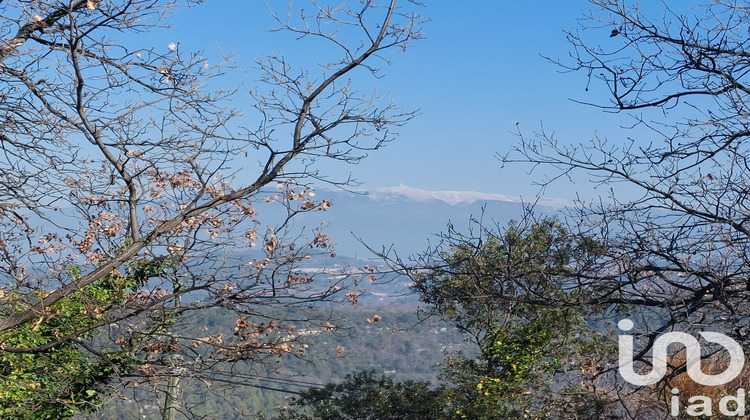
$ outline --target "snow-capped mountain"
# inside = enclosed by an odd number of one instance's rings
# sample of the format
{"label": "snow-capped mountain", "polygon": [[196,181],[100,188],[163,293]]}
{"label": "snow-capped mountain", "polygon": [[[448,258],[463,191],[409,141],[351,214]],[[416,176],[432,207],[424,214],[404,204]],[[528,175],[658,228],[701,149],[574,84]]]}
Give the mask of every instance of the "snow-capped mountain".
{"label": "snow-capped mountain", "polygon": [[[436,243],[438,234],[446,230],[449,223],[459,230],[467,231],[471,218],[481,217],[485,223],[504,225],[510,220],[522,218],[524,204],[533,204],[536,200],[499,194],[492,194],[469,191],[428,191],[402,185],[395,187],[374,189],[368,192],[355,193],[339,191],[317,191],[317,198],[328,199],[333,206],[325,212],[314,212],[306,215],[299,221],[311,225],[319,225],[321,221],[327,224],[326,232],[335,240],[338,254],[366,258],[372,256],[359,239],[372,248],[379,250],[383,247],[392,247],[402,255],[417,253]],[[548,214],[554,213],[569,202],[553,199],[541,199],[536,202],[535,211]]]}
{"label": "snow-capped mountain", "polygon": [[483,202],[492,201],[500,201],[512,203],[524,203],[528,204],[533,203],[543,206],[555,208],[561,208],[573,204],[568,200],[549,198],[525,198],[517,196],[469,191],[431,191],[410,187],[402,184],[395,187],[389,187],[379,188],[369,191],[368,196],[374,200],[387,200],[408,199],[416,201],[421,201],[438,200],[452,205],[461,204],[471,204],[479,201]]}

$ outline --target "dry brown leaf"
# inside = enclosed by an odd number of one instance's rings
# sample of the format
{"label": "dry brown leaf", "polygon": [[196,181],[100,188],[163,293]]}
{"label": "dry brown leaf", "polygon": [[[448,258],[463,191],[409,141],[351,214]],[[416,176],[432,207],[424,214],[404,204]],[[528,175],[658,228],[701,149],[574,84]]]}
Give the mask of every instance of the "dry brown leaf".
{"label": "dry brown leaf", "polygon": [[381,316],[377,314],[375,314],[372,318],[368,318],[367,321],[369,323],[376,323],[380,321],[381,320]]}

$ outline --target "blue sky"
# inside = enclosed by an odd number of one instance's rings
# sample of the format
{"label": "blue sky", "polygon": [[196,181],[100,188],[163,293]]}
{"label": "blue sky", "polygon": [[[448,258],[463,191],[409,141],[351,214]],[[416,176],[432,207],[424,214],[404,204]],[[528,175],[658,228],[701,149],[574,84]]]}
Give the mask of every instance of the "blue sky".
{"label": "blue sky", "polygon": [[[383,150],[377,151],[357,166],[332,165],[326,169],[335,174],[351,173],[369,189],[403,184],[418,188],[436,190],[470,190],[503,194],[533,196],[537,189],[523,167],[501,167],[494,154],[504,152],[518,140],[514,134],[517,122],[525,135],[530,135],[543,124],[546,131],[553,131],[564,141],[581,142],[591,138],[596,132],[616,137],[618,124],[627,124],[626,116],[607,114],[594,108],[574,103],[570,99],[604,103],[608,100],[594,89],[586,93],[586,75],[581,73],[561,73],[559,68],[543,59],[540,55],[565,58],[570,50],[563,31],[578,26],[583,12],[592,8],[585,0],[537,1],[533,8],[520,1],[472,1],[458,2],[433,0],[420,13],[433,20],[425,26],[426,39],[415,43],[406,53],[394,54],[392,66],[383,68],[385,77],[377,82],[379,91],[389,92],[395,102],[407,109],[420,108],[421,115],[400,130],[400,137]],[[205,50],[208,56],[218,60],[218,51],[234,52],[239,70],[249,66],[254,58],[271,52],[295,55],[300,65],[310,65],[315,58],[315,50],[286,36],[266,31],[273,25],[262,2],[217,0],[193,9],[180,12],[172,22],[173,29],[148,41],[156,44],[178,41],[182,50]],[[579,184],[559,183],[546,195],[568,199],[586,187],[579,180]],[[252,72],[239,71],[234,77],[249,85],[254,82]],[[270,7],[283,12],[287,2],[279,0],[270,2]],[[600,28],[602,43],[609,41],[609,28]]]}

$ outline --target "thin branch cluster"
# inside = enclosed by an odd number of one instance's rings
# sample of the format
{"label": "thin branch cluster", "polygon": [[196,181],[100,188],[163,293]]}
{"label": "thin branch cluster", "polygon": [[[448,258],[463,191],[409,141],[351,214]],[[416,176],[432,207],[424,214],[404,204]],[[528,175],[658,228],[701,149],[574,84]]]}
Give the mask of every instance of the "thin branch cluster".
{"label": "thin branch cluster", "polygon": [[[214,88],[235,63],[212,63],[177,40],[166,45],[148,45],[148,32],[166,24],[177,6],[212,7],[191,1],[133,0],[0,1],[0,309],[0,335],[28,329],[46,334],[43,342],[21,346],[0,342],[5,354],[40,354],[61,346],[72,346],[111,365],[119,377],[164,387],[169,376],[231,383],[228,363],[306,352],[307,345],[298,341],[303,328],[336,328],[329,321],[312,319],[299,312],[320,301],[356,302],[357,292],[346,288],[359,281],[359,275],[343,272],[332,273],[318,262],[312,268],[308,261],[335,256],[332,239],[319,227],[296,227],[291,220],[300,213],[323,212],[333,204],[316,194],[310,183],[321,180],[338,186],[347,183],[322,174],[316,162],[329,158],[353,163],[394,138],[393,130],[414,116],[376,94],[363,94],[355,88],[356,80],[376,74],[393,49],[403,49],[421,37],[422,18],[412,12],[413,3],[362,1],[332,7],[316,1],[296,11],[290,2],[290,18],[278,18],[279,30],[296,34],[302,43],[315,42],[340,52],[338,59],[297,68],[278,55],[256,61],[264,75],[261,81],[245,80],[244,86],[220,90]],[[46,329],[62,317],[72,298],[89,317],[77,331]],[[212,330],[192,315],[212,310],[235,316],[234,329]],[[125,371],[112,355],[126,355],[135,364]],[[95,295],[99,287],[115,289],[114,294]]]}

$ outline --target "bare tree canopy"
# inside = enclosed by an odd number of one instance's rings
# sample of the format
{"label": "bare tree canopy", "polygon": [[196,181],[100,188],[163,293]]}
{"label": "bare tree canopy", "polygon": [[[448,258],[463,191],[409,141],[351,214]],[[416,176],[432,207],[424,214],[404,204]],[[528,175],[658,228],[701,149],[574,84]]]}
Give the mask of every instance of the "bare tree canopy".
{"label": "bare tree canopy", "polygon": [[746,81],[748,49],[748,9],[732,3],[714,2],[678,11],[662,4],[660,16],[654,10],[642,11],[637,3],[618,1],[592,1],[598,10],[589,15],[589,27],[568,34],[575,53],[560,63],[568,69],[586,72],[593,84],[600,83],[610,91],[612,102],[600,105],[616,112],[626,112],[635,122],[631,137],[626,140],[596,137],[589,143],[568,145],[543,132],[531,137],[521,135],[521,144],[502,160],[507,163],[531,163],[558,168],[558,177],[539,181],[543,186],[572,173],[585,173],[593,183],[629,191],[601,203],[583,202],[568,215],[578,229],[603,240],[609,255],[587,274],[574,270],[570,275],[581,280],[581,286],[597,290],[587,302],[652,307],[670,324],[709,317],[714,321],[725,320],[739,338],[746,339],[743,327],[750,266],[747,259],[749,206],[747,199],[748,173]]}
{"label": "bare tree canopy", "polygon": [[[598,202],[581,202],[566,215],[571,230],[598,238],[605,253],[592,264],[573,264],[561,273],[580,294],[563,304],[604,308],[615,318],[626,317],[635,319],[643,339],[636,355],[650,370],[649,350],[659,332],[717,330],[746,345],[750,339],[748,308],[750,265],[748,250],[750,243],[750,218],[748,148],[748,62],[750,43],[750,9],[735,2],[715,1],[692,4],[646,4],[637,2],[592,0],[594,7],[582,29],[567,33],[574,50],[568,58],[556,61],[566,69],[585,73],[590,80],[585,89],[603,89],[610,93],[611,102],[597,105],[608,111],[623,114],[627,139],[596,137],[589,142],[570,145],[543,131],[532,136],[521,135],[519,147],[501,158],[506,163],[520,163],[556,168],[556,176],[540,180],[543,187],[560,178],[587,176],[595,185],[611,188],[611,196]],[[687,405],[689,392],[717,394],[684,381],[684,364],[676,357],[672,373],[664,380],[682,388],[681,403]],[[637,401],[624,399],[621,415],[641,419]],[[726,366],[725,353],[717,353],[703,364]],[[733,393],[746,377],[721,388],[722,392]]]}
{"label": "bare tree canopy", "polygon": [[[420,37],[422,20],[410,1],[351,1],[334,6],[314,1],[277,15],[278,30],[295,33],[304,42],[322,40],[339,57],[332,61],[295,67],[279,55],[257,60],[263,80],[244,80],[245,86],[217,90],[221,80],[233,68],[207,62],[201,54],[176,43],[150,48],[135,47],[132,41],[165,24],[177,6],[212,7],[197,1],[107,0],[43,1],[4,1],[0,6],[0,267],[2,353],[9,354],[38,354],[63,346],[76,346],[109,363],[122,377],[110,355],[118,351],[136,356],[130,374],[145,377],[192,375],[196,377],[219,361],[233,361],[305,350],[293,343],[295,320],[273,319],[273,310],[333,299],[354,279],[298,270],[300,263],[318,254],[332,255],[331,239],[318,228],[296,229],[290,222],[298,213],[327,210],[331,203],[314,195],[310,182],[347,183],[320,172],[318,162],[327,158],[353,163],[394,138],[392,129],[408,121],[415,113],[400,110],[382,96],[356,91],[356,80],[377,72],[392,50],[401,50]],[[223,308],[238,314],[234,331],[171,330],[178,316],[211,308]],[[71,320],[70,301],[87,317],[72,328],[54,327],[56,321]],[[18,332],[47,334],[22,346],[10,339]],[[111,340],[95,347],[85,339],[93,332],[107,332]],[[354,292],[336,299],[356,299]],[[263,212],[275,222],[266,225]],[[179,368],[171,356],[180,355]]]}

